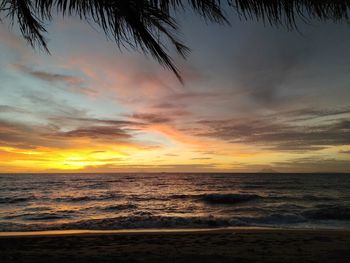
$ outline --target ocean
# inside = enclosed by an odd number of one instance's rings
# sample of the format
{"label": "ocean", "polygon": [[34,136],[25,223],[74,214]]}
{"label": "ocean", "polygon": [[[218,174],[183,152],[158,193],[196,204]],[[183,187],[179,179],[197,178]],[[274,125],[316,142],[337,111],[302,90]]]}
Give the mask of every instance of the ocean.
{"label": "ocean", "polygon": [[80,229],[102,230],[117,229],[173,228],[194,228],[250,226],[294,228],[333,229],[350,229],[350,174],[227,174],[155,173],[137,173],[133,174],[0,174],[0,231],[26,231]]}

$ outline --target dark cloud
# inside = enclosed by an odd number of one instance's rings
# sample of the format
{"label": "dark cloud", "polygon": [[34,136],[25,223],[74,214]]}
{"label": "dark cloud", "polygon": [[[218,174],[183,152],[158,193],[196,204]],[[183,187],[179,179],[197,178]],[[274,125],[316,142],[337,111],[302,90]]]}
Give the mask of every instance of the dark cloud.
{"label": "dark cloud", "polygon": [[92,139],[97,140],[122,140],[124,141],[133,139],[132,133],[139,130],[146,125],[144,122],[131,121],[122,119],[109,119],[95,118],[86,116],[82,117],[72,115],[72,117],[62,116],[57,116],[49,118],[49,120],[57,125],[57,127],[72,127],[67,130],[62,131],[62,128],[56,133],[52,136],[65,137],[72,137],[79,138],[83,137]]}
{"label": "dark cloud", "polygon": [[[337,119],[330,121],[317,124],[302,125],[297,123],[293,124],[288,122],[282,122],[270,117],[261,117],[256,119],[241,119],[219,120],[204,120],[197,122],[204,127],[205,132],[199,132],[197,135],[217,138],[234,143],[241,143],[256,144],[268,149],[273,149],[283,151],[300,151],[319,150],[331,146],[350,145],[350,119]],[[337,114],[338,110],[332,113]],[[328,111],[327,116],[331,115]]]}
{"label": "dark cloud", "polygon": [[75,137],[87,137],[93,139],[128,139],[132,137],[127,131],[118,127],[110,126],[94,126],[90,127],[83,127],[79,128],[69,131],[65,132],[61,132],[57,134],[58,136]]}
{"label": "dark cloud", "polygon": [[133,140],[132,133],[133,130],[123,126],[129,124],[129,122],[106,120],[99,120],[89,119],[85,118],[83,122],[85,122],[89,120],[88,125],[81,125],[85,123],[77,122],[73,123],[80,125],[65,131],[60,122],[56,119],[53,124],[42,125],[26,124],[0,120],[0,145],[3,146],[25,149],[34,149],[40,147],[49,147],[60,148],[75,147],[71,140],[67,138],[89,138],[93,140],[100,141],[119,142],[117,141],[130,142]]}
{"label": "dark cloud", "polygon": [[54,73],[52,73],[41,71],[29,71],[28,73],[32,76],[45,81],[54,82],[58,81],[68,83],[66,84],[73,85],[78,85],[82,83],[83,82],[82,79],[77,77],[66,75]]}
{"label": "dark cloud", "polygon": [[28,133],[33,132],[33,130],[28,127],[27,126],[15,123],[11,123],[7,121],[0,120],[0,145],[3,146],[14,147],[18,148],[27,149],[35,148],[35,142],[32,142],[28,137]]}
{"label": "dark cloud", "polygon": [[276,162],[271,162],[268,164],[263,165],[255,164],[237,163],[233,163],[234,166],[238,166],[240,171],[245,172],[260,172],[264,173],[265,172],[270,173],[274,172],[281,173],[349,173],[350,169],[350,164],[349,160],[344,160],[326,157],[312,156],[309,157],[295,158],[284,161]]}
{"label": "dark cloud", "polygon": [[153,124],[162,123],[167,123],[172,121],[172,118],[165,116],[161,115],[163,114],[144,113],[136,113],[130,116],[132,117],[132,118],[143,121],[147,123]]}
{"label": "dark cloud", "polygon": [[54,139],[46,137],[46,134],[51,134],[57,131],[52,126],[48,126],[28,125],[20,123],[12,122],[8,121],[0,120],[0,145],[3,146],[12,147],[22,149],[34,149],[40,147],[52,147],[65,148],[66,142],[62,141],[58,141]]}
{"label": "dark cloud", "polygon": [[77,117],[83,117],[87,116],[87,110],[80,107],[82,105],[75,105],[70,103],[66,100],[62,99],[59,99],[52,94],[48,93],[35,94],[25,91],[22,96],[26,101],[28,109],[27,113],[31,112],[36,115],[42,119],[51,118],[55,118],[55,116],[60,116],[61,119],[65,118],[66,119],[76,116]]}
{"label": "dark cloud", "polygon": [[88,123],[105,125],[109,125],[126,126],[137,126],[144,125],[144,123],[140,122],[131,121],[125,120],[104,119],[94,118],[86,118],[88,117],[82,118],[73,117],[71,118],[64,118],[67,119],[74,120],[79,122]]}
{"label": "dark cloud", "polygon": [[349,160],[342,160],[330,158],[314,157],[306,157],[304,158],[298,158],[283,162],[279,162],[273,163],[274,167],[278,167],[278,169],[282,171],[303,172],[309,172],[313,173],[320,172],[339,172],[341,173],[350,171],[350,164]]}
{"label": "dark cloud", "polygon": [[33,69],[24,65],[19,64],[15,64],[14,67],[18,70],[37,79],[48,82],[53,83],[62,83],[70,88],[71,91],[91,96],[96,96],[99,92],[95,89],[87,87],[87,84],[85,78],[66,74],[58,73],[54,73],[46,71]]}
{"label": "dark cloud", "polygon": [[[319,118],[330,117],[334,118],[338,115],[346,115],[350,114],[350,107],[339,107],[341,108],[325,109],[306,108],[285,112],[284,111],[283,115],[290,118],[289,121],[304,121],[311,120]],[[279,114],[281,113],[277,114],[277,115],[281,115]],[[274,116],[277,117],[276,115]]]}
{"label": "dark cloud", "polygon": [[48,71],[35,70],[31,68],[24,65],[15,64],[14,67],[26,74],[30,75],[35,78],[45,81],[52,82],[63,82],[71,86],[76,86],[81,85],[84,83],[84,79],[80,77],[69,75],[64,74],[47,72]]}
{"label": "dark cloud", "polygon": [[121,140],[132,139],[132,132],[138,132],[148,124],[144,122],[124,120],[122,119],[107,119],[87,117],[79,117],[56,116],[48,118],[59,130],[59,127],[71,127],[66,131],[61,131],[55,134],[55,136],[72,137],[87,137],[92,139],[103,140],[114,140],[119,139]]}

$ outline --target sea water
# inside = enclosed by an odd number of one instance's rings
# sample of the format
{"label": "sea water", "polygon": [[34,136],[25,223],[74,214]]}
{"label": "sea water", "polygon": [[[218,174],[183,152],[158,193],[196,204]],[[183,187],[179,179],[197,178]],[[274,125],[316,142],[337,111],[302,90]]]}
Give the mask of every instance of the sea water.
{"label": "sea water", "polygon": [[171,228],[196,228],[246,226],[281,227],[286,228],[303,228],[350,229],[350,174],[223,174],[159,173],[155,174],[145,173],[135,173],[133,174],[0,174],[0,231],[20,231],[82,229],[102,230],[108,229]]}

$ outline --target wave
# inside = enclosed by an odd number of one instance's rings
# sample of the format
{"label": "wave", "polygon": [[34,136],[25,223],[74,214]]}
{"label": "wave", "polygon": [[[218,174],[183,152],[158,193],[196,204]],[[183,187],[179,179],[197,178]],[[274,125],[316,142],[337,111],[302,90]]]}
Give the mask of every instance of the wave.
{"label": "wave", "polygon": [[45,206],[41,206],[43,207],[27,207],[22,210],[26,211],[30,211],[37,212],[51,210],[51,207]]}
{"label": "wave", "polygon": [[130,204],[119,204],[115,205],[112,205],[104,207],[101,207],[100,210],[107,211],[118,211],[132,209],[136,209],[137,207],[136,205]]}
{"label": "wave", "polygon": [[[267,215],[254,217],[238,217],[234,218],[209,216],[203,217],[189,217],[167,216],[159,216],[148,213],[137,213],[132,216],[126,216],[101,219],[92,219],[88,220],[72,221],[68,223],[60,223],[48,222],[44,224],[38,223],[25,224],[8,222],[0,222],[0,231],[32,231],[55,230],[69,230],[74,229],[97,230],[126,229],[140,229],[159,228],[163,229],[174,228],[205,228],[228,227],[247,226],[282,227],[297,227],[304,223],[304,227],[312,227],[320,225],[315,221],[309,219],[301,214],[286,213],[284,214],[275,213]],[[66,219],[71,215],[46,214],[44,213],[30,219],[38,221]],[[323,216],[316,216],[317,219],[325,219]],[[336,219],[333,217],[326,216],[327,219]],[[344,217],[339,217],[343,219]]]}
{"label": "wave", "polygon": [[334,198],[326,196],[322,196],[310,195],[305,195],[300,199],[311,201],[330,201],[334,200]]}
{"label": "wave", "polygon": [[59,202],[77,202],[90,201],[95,200],[96,197],[86,196],[82,196],[76,197],[70,196],[72,197],[63,197],[55,198],[54,201]]}
{"label": "wave", "polygon": [[305,201],[322,202],[326,202],[333,201],[334,199],[334,198],[327,196],[310,195],[310,194],[300,196],[284,195],[275,195],[271,194],[267,196],[266,197],[273,200],[288,201]]}
{"label": "wave", "polygon": [[139,229],[160,228],[164,229],[171,228],[210,228],[223,227],[246,226],[274,226],[289,225],[292,223],[297,223],[304,222],[304,219],[295,215],[282,215],[274,214],[269,216],[254,218],[249,217],[227,218],[215,217],[211,216],[205,217],[187,217],[165,216],[139,215],[124,217],[120,217],[104,219],[98,219],[78,221],[74,222],[57,224],[52,223],[50,224],[34,224],[0,223],[0,231],[30,231],[53,230],[66,230],[75,229],[98,230],[121,229]]}
{"label": "wave", "polygon": [[111,193],[112,194],[107,194],[92,196],[71,196],[55,198],[54,201],[59,202],[75,202],[94,201],[101,201],[113,199],[118,199],[122,196]]}
{"label": "wave", "polygon": [[179,194],[173,194],[175,195],[170,195],[169,198],[172,199],[189,199],[193,197],[193,195]]}
{"label": "wave", "polygon": [[262,198],[261,196],[253,194],[206,194],[204,195],[200,195],[198,196],[200,200],[210,204],[235,204],[245,202],[254,201]]}
{"label": "wave", "polygon": [[72,215],[62,214],[48,213],[44,213],[42,214],[37,214],[28,216],[25,218],[26,220],[35,221],[44,221],[55,220],[68,219],[72,218]]}
{"label": "wave", "polygon": [[264,225],[276,225],[293,224],[302,223],[306,221],[306,219],[301,215],[290,213],[281,214],[279,213],[274,213],[266,216],[256,217],[258,218],[245,219],[245,221],[251,223],[251,224]]}
{"label": "wave", "polygon": [[63,213],[45,212],[47,213],[31,213],[16,215],[11,215],[4,217],[4,219],[8,219],[21,218],[22,220],[29,221],[48,221],[53,220],[68,219],[72,218],[72,215],[70,213],[66,213],[62,214]]}
{"label": "wave", "polygon": [[0,222],[0,231],[32,231],[55,230],[59,229],[62,230],[76,229],[97,230],[120,229],[126,229],[169,228],[210,227],[227,227],[232,225],[229,219],[209,217],[176,217],[166,216],[168,217],[147,215],[140,216],[136,215],[131,217],[120,217],[104,219],[96,219],[79,221],[67,223],[53,224],[55,223],[47,224],[27,224],[4,222]]}
{"label": "wave", "polygon": [[307,210],[301,214],[307,218],[317,220],[346,220],[344,221],[350,220],[350,207],[338,206],[329,206],[331,207],[326,207],[315,209]]}
{"label": "wave", "polygon": [[34,196],[29,196],[25,197],[6,197],[0,198],[0,204],[9,204],[20,203],[29,201],[36,200],[36,197]]}

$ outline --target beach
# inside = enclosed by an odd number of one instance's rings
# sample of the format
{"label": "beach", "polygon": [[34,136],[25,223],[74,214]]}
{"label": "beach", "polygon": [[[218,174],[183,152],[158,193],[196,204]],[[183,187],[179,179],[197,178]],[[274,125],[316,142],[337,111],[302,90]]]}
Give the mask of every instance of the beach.
{"label": "beach", "polygon": [[0,236],[1,262],[48,262],[52,263],[61,262],[237,262],[350,262],[350,231],[330,230],[317,230],[258,228],[235,228],[231,229],[190,229],[158,230],[94,231],[65,231],[8,233],[2,232]]}

